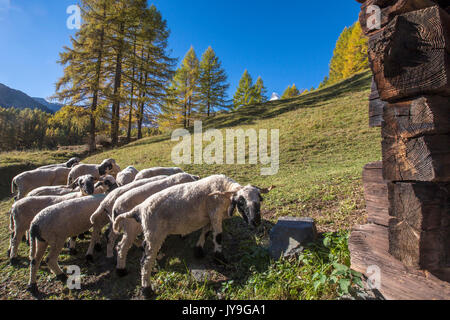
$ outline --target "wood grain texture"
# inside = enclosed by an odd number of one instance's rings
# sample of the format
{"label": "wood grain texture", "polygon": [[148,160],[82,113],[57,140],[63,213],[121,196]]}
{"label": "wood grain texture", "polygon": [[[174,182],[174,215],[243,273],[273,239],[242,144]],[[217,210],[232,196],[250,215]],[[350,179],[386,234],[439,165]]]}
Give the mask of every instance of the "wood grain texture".
{"label": "wood grain texture", "polygon": [[376,161],[378,162],[373,162],[366,165],[363,170],[362,176],[366,208],[368,216],[368,222],[373,223],[387,227],[389,224],[389,210],[388,187],[388,183],[382,178],[382,161]]}
{"label": "wood grain texture", "polygon": [[392,218],[389,223],[389,252],[406,266],[416,268],[432,270],[450,267],[450,183],[440,183],[416,182],[412,183],[388,183],[389,197],[389,214]]}
{"label": "wood grain texture", "polygon": [[[370,279],[373,274],[369,274],[368,266],[378,266],[381,272],[380,276],[381,284],[379,291],[386,299],[393,300],[450,300],[450,283],[441,280],[432,273],[425,271],[410,269],[406,267],[399,261],[389,254],[388,228],[373,224],[358,226],[353,229],[349,241],[349,248],[351,256],[351,268],[360,272]],[[441,271],[436,270],[434,274],[439,274]]]}
{"label": "wood grain texture", "polygon": [[391,102],[424,94],[438,94],[446,96],[450,96],[450,15],[438,6],[428,8],[407,13],[397,16],[383,29],[370,37],[368,52],[370,63],[381,99],[385,101]]}
{"label": "wood grain texture", "polygon": [[368,26],[372,25],[369,19],[373,19],[373,12],[367,9],[373,5],[378,6],[381,10],[381,28],[387,25],[395,16],[409,12],[430,7],[435,5],[434,1],[428,0],[369,0],[365,1],[357,1],[363,3],[360,14],[359,19],[363,32],[367,35],[378,31],[375,29],[371,30]]}
{"label": "wood grain texture", "polygon": [[385,180],[397,182],[400,181],[412,181],[443,182],[450,181],[450,135],[427,135],[409,139],[401,137],[383,137],[382,143],[383,163],[383,176]]}

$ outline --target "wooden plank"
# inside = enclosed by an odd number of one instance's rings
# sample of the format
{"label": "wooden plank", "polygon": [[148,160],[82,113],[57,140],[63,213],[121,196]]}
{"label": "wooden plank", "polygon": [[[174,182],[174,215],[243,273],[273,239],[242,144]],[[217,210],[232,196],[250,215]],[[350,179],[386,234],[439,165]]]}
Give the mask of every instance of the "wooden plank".
{"label": "wooden plank", "polygon": [[430,0],[369,0],[365,1],[357,1],[363,3],[360,14],[359,19],[361,26],[362,30],[366,35],[378,31],[374,29],[369,31],[368,25],[370,26],[371,24],[369,20],[373,18],[373,12],[367,10],[369,6],[374,5],[378,6],[381,10],[381,29],[385,26],[397,15],[433,6],[436,4]]}
{"label": "wooden plank", "polygon": [[438,94],[446,96],[450,96],[450,15],[438,6],[428,8],[407,13],[397,16],[381,31],[370,37],[368,52],[370,63],[380,95],[382,100],[390,102],[423,94]]}
{"label": "wooden plank", "polygon": [[382,133],[383,137],[394,138],[405,138],[407,139],[417,137],[421,135],[428,135],[445,134],[450,133],[450,97],[432,96],[422,96],[413,100],[405,101],[397,103],[388,103],[384,111],[383,116],[384,122],[382,126]]}
{"label": "wooden plank", "polygon": [[440,183],[416,182],[412,183],[389,183],[389,215],[393,217],[389,223],[389,251],[393,256],[402,261],[405,266],[430,270],[441,269],[450,266],[450,183]]}
{"label": "wooden plank", "polygon": [[349,248],[351,256],[351,268],[360,272],[370,279],[374,275],[367,269],[371,266],[377,266],[380,270],[380,286],[379,291],[386,299],[393,300],[450,300],[450,283],[439,279],[434,275],[440,272],[435,270],[435,274],[424,271],[410,269],[406,268],[403,264],[388,253],[389,244],[388,237],[388,228],[369,223],[369,225],[357,226],[353,230],[349,240]]}
{"label": "wooden plank", "polygon": [[382,178],[382,161],[378,161],[367,164],[364,168],[362,176],[366,206],[368,217],[368,222],[377,224],[388,227],[389,223],[389,210],[388,187],[388,183]]}
{"label": "wooden plank", "polygon": [[401,137],[383,137],[382,143],[383,163],[383,176],[385,180],[392,181],[412,181],[443,182],[450,181],[450,134],[445,135],[440,135],[422,136],[415,138],[408,139]]}
{"label": "wooden plank", "polygon": [[372,127],[382,127],[383,119],[383,110],[386,104],[386,102],[385,102],[380,99],[376,99],[374,100],[370,100],[369,103],[369,126]]}

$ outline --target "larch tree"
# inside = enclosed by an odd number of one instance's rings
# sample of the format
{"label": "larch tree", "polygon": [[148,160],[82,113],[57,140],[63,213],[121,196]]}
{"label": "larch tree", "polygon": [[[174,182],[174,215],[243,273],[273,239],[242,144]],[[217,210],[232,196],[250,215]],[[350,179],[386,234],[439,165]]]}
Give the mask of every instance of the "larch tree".
{"label": "larch tree", "polygon": [[221,63],[214,50],[209,46],[202,56],[199,68],[198,91],[199,95],[199,102],[202,106],[200,112],[206,113],[208,118],[217,108],[221,108],[225,107],[227,102],[226,97],[226,92],[230,86],[227,82],[227,76],[224,69],[222,68]]}
{"label": "larch tree", "polygon": [[96,133],[96,121],[99,116],[98,108],[101,99],[105,98],[105,58],[106,52],[105,31],[108,27],[110,7],[110,1],[106,0],[81,0],[80,5],[83,23],[80,30],[71,39],[72,48],[64,47],[60,57],[59,63],[64,66],[64,76],[60,78],[56,84],[56,93],[53,98],[63,102],[68,105],[77,106],[81,106],[89,110],[90,123],[89,138],[89,151],[95,151],[96,147],[95,139]]}
{"label": "larch tree", "polygon": [[263,81],[261,77],[259,76],[253,88],[253,94],[254,94],[253,98],[252,103],[263,103],[268,101],[267,93],[267,89],[265,86]]}
{"label": "larch tree", "polygon": [[234,111],[244,106],[250,105],[252,103],[254,96],[254,91],[253,80],[251,76],[248,71],[249,70],[245,70],[239,82],[239,85],[234,96],[233,103],[234,107]]}

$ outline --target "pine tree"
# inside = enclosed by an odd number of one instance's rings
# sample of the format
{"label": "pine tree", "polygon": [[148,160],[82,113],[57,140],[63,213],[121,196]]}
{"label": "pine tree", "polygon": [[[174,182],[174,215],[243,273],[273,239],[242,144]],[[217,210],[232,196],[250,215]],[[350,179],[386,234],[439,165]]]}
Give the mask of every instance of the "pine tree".
{"label": "pine tree", "polygon": [[216,55],[213,49],[209,47],[202,56],[199,68],[199,101],[203,106],[203,110],[200,112],[206,113],[209,118],[211,112],[214,112],[218,108],[223,108],[226,104],[226,92],[229,88],[229,84],[227,84],[227,76],[224,69],[222,68],[220,60]]}
{"label": "pine tree", "polygon": [[240,80],[239,85],[236,92],[234,96],[233,102],[234,106],[234,110],[236,110],[244,106],[251,104],[254,97],[254,90],[253,81],[251,76],[246,69]]}
{"label": "pine tree", "polygon": [[254,93],[254,97],[253,98],[252,103],[263,103],[268,101],[267,92],[267,90],[261,77],[259,76],[255,84],[253,89]]}

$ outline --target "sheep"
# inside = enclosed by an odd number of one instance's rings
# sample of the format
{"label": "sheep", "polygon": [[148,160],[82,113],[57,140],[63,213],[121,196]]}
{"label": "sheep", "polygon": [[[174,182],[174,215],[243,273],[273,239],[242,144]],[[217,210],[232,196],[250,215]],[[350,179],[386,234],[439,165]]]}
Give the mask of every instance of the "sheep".
{"label": "sheep", "polygon": [[27,194],[27,197],[42,196],[61,196],[69,194],[75,192],[80,191],[76,189],[73,189],[65,185],[61,185],[63,186],[45,186],[37,188],[33,190]]}
{"label": "sheep", "polygon": [[145,241],[145,253],[141,263],[141,271],[142,293],[146,299],[154,294],[150,285],[150,272],[159,251],[166,237],[170,235],[187,235],[202,228],[202,234],[196,245],[196,251],[203,254],[203,249],[206,235],[212,228],[215,256],[216,260],[226,262],[222,252],[222,221],[231,217],[237,207],[247,224],[257,226],[261,223],[260,204],[262,200],[261,193],[267,193],[274,187],[263,189],[249,185],[244,187],[223,175],[215,175],[196,182],[174,186],[164,190],[150,197],[144,202],[127,213],[121,215],[116,218],[113,225],[114,232],[118,232],[122,222],[126,219],[133,218],[142,225]]}
{"label": "sheep", "polygon": [[[199,180],[198,177],[185,173],[180,173],[161,180],[146,184],[140,187],[131,190],[121,196],[116,200],[112,212],[113,212],[112,219],[124,213],[129,211],[146,200],[149,197],[158,192],[173,186],[186,183],[193,182]],[[141,225],[133,219],[127,219],[122,222],[121,228],[125,230],[124,235],[117,248],[117,264],[116,271],[119,276],[124,276],[128,273],[125,268],[127,254],[133,243],[142,231]],[[108,247],[112,248],[118,235],[113,232],[111,232],[108,238]]]}
{"label": "sheep", "polygon": [[123,186],[132,182],[133,182],[136,176],[139,172],[137,169],[132,166],[130,166],[125,169],[117,174],[117,179],[116,179],[119,186]]}
{"label": "sheep", "polygon": [[[149,183],[167,178],[167,176],[158,176],[152,178],[136,181],[116,189],[109,194],[97,209],[92,215],[90,219],[94,227],[93,236],[91,239],[99,237],[100,230],[104,225],[110,222],[110,218],[115,201],[122,195],[129,191],[133,189]],[[107,248],[107,258],[113,258],[113,248],[109,246]],[[88,256],[87,259],[91,261],[91,257]]]}
{"label": "sheep", "polygon": [[38,213],[31,223],[30,230],[30,278],[28,286],[28,290],[35,296],[38,292],[36,281],[36,275],[47,247],[50,246],[47,264],[51,270],[59,280],[65,282],[68,278],[58,265],[58,257],[65,244],[66,239],[70,238],[88,231],[91,227],[90,218],[92,214],[106,197],[106,194],[97,194],[75,199],[68,200],[51,206],[44,209]]}
{"label": "sheep", "polygon": [[53,186],[62,185],[66,183],[69,174],[71,170],[70,168],[62,167],[53,167],[55,168],[41,169],[36,169],[31,171],[27,171],[20,174],[13,178],[11,185],[11,193],[13,194],[17,193],[14,200],[19,200],[23,198],[31,191],[37,188],[44,186]]}
{"label": "sheep", "polygon": [[141,171],[136,175],[135,180],[136,181],[147,178],[149,178],[160,175],[165,175],[170,176],[178,173],[182,173],[185,172],[181,169],[177,167],[171,168],[156,167],[154,168],[146,169]]}
{"label": "sheep", "polygon": [[58,167],[62,167],[71,168],[80,163],[80,159],[76,157],[72,158],[66,162],[65,163],[55,164],[40,167],[37,169],[46,169]]}
{"label": "sheep", "polygon": [[10,239],[10,245],[8,251],[8,256],[10,257],[10,261],[14,264],[16,260],[18,247],[22,238],[29,228],[32,220],[41,210],[52,205],[73,199],[78,198],[95,193],[98,190],[94,190],[94,183],[95,179],[91,175],[87,175],[78,178],[71,186],[72,190],[75,186],[79,186],[80,191],[75,193],[71,193],[64,196],[45,196],[27,197],[14,203],[10,212],[10,230],[11,234]]}
{"label": "sheep", "polygon": [[109,174],[113,176],[117,175],[120,171],[120,167],[116,163],[114,159],[108,159],[103,161],[100,165],[90,164],[80,164],[72,168],[67,178],[67,184],[69,185],[79,177],[88,174],[90,174],[96,178]]}

